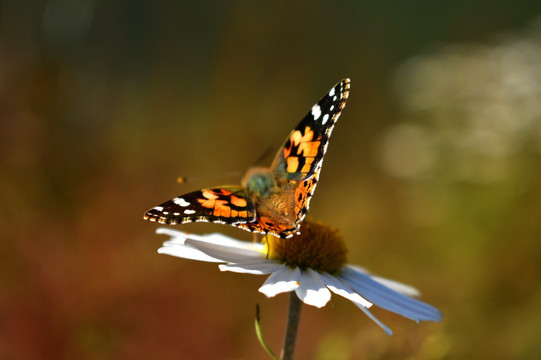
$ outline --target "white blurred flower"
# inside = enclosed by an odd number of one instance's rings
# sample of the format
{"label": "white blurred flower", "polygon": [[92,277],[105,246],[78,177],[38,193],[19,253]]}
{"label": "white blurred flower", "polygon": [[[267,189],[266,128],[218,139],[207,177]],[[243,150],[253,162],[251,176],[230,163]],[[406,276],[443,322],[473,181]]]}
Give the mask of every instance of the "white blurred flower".
{"label": "white blurred flower", "polygon": [[[396,71],[393,86],[404,115],[400,123],[392,126],[384,132],[379,150],[382,167],[392,176],[417,181],[469,182],[479,184],[489,184],[520,180],[528,177],[527,168],[536,166],[537,156],[541,149],[541,17],[531,25],[518,31],[509,31],[486,43],[460,43],[444,46],[435,51],[406,60]],[[513,185],[518,193],[522,186]]]}
{"label": "white blurred flower", "polygon": [[385,309],[416,321],[441,321],[441,313],[432,306],[412,298],[419,295],[417,290],[409,286],[390,280],[371,275],[365,270],[357,266],[347,265],[345,245],[337,233],[322,225],[309,223],[301,228],[301,235],[288,239],[278,239],[271,236],[267,237],[268,245],[237,240],[221,234],[196,235],[159,227],[156,233],[169,235],[171,239],[165,242],[157,252],[182,258],[208,262],[220,263],[219,270],[258,275],[270,275],[258,291],[270,298],[282,293],[294,291],[305,304],[320,308],[326,305],[331,297],[331,292],[348,299],[389,334],[393,332],[377,319],[368,309],[374,304]]}

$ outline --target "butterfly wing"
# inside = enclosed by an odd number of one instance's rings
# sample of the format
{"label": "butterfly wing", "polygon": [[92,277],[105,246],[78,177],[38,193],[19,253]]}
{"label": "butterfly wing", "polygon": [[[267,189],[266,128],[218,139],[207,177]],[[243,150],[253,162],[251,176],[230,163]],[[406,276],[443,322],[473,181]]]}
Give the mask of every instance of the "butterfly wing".
{"label": "butterfly wing", "polygon": [[257,218],[254,222],[240,223],[233,225],[244,230],[256,233],[265,234],[269,234],[281,238],[286,238],[290,237],[294,234],[298,233],[298,230],[296,226],[293,227],[289,226],[285,223],[277,222],[275,217],[269,217],[266,215],[262,215],[258,214]]}
{"label": "butterfly wing", "polygon": [[256,218],[253,203],[246,195],[246,190],[239,186],[225,186],[220,188],[206,189],[196,191],[177,197],[147,211],[144,216],[144,219],[149,221],[172,225],[193,222],[210,222],[234,225],[244,223],[253,222]]}
{"label": "butterfly wing", "polygon": [[349,94],[350,84],[350,80],[346,78],[337,84],[324,96],[318,101],[290,134],[282,147],[276,156],[271,167],[278,178],[285,178],[293,180],[308,180],[318,173],[322,163],[333,128],[341,113],[344,107]]}
{"label": "butterfly wing", "polygon": [[294,196],[296,219],[296,226],[297,230],[300,226],[300,223],[304,220],[309,208],[309,203],[312,196],[316,187],[319,176],[320,168],[317,168],[315,174],[310,179],[298,182],[295,187],[295,198]]}
{"label": "butterfly wing", "polygon": [[288,230],[287,235],[295,233],[308,212],[309,203],[317,184],[323,160],[333,128],[344,107],[349,94],[350,80],[346,78],[337,84],[313,106],[311,110],[290,134],[281,150],[277,154],[271,167],[282,187],[286,188],[293,193],[293,197],[296,219],[295,223],[296,227],[295,231]]}

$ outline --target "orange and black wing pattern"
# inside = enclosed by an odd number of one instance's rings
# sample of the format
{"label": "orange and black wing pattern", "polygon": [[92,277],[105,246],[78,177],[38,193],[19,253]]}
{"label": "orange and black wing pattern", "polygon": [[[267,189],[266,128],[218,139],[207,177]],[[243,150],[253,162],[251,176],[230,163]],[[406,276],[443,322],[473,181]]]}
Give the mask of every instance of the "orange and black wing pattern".
{"label": "orange and black wing pattern", "polygon": [[315,190],[324,158],[332,131],[346,103],[349,94],[350,80],[346,78],[337,84],[324,96],[318,101],[287,138],[285,144],[276,156],[271,168],[279,179],[284,178],[289,180],[286,186],[293,186],[297,229],[308,212],[309,202]]}
{"label": "orange and black wing pattern", "polygon": [[300,224],[304,219],[309,209],[309,203],[311,198],[313,194],[318,181],[320,168],[317,168],[314,176],[307,180],[300,181],[296,184],[295,193],[295,201],[296,223],[297,228],[300,228]]}
{"label": "orange and black wing pattern", "polygon": [[246,190],[240,186],[225,186],[220,188],[206,189],[192,192],[175,198],[165,202],[147,211],[144,216],[144,219],[155,222],[172,225],[193,222],[209,222],[233,225],[256,221],[256,216],[252,201],[246,197]]}
{"label": "orange and black wing pattern", "polygon": [[349,94],[350,84],[350,80],[346,78],[337,84],[311,108],[310,112],[304,117],[294,130],[290,133],[283,146],[277,154],[272,164],[271,168],[276,174],[277,179],[282,177],[293,180],[307,180],[313,177],[321,167],[331,134],[335,124],[344,108]]}
{"label": "orange and black wing pattern", "polygon": [[276,222],[270,219],[263,216],[261,217],[257,217],[256,221],[249,223],[243,223],[235,224],[234,226],[250,232],[264,234],[269,234],[281,238],[288,238],[297,233],[298,233],[297,227],[292,227]]}
{"label": "orange and black wing pattern", "polygon": [[283,238],[289,237],[298,232],[299,227],[307,212],[310,199],[316,187],[323,160],[333,128],[344,107],[349,94],[350,80],[344,79],[333,87],[329,92],[318,101],[290,134],[276,156],[271,166],[272,175],[277,184],[275,189],[262,193],[257,190],[240,186],[228,186],[195,191],[170,200],[147,211],[143,217],[147,220],[172,225],[191,222],[212,222],[232,225],[248,231],[269,234]]}

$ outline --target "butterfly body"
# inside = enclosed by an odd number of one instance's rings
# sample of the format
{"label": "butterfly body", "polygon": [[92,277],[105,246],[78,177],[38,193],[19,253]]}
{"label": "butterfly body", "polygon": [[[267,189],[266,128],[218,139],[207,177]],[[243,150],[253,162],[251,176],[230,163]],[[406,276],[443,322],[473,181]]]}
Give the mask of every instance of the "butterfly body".
{"label": "butterfly body", "polygon": [[144,218],[148,220],[171,225],[192,222],[212,222],[232,225],[251,232],[270,234],[279,237],[286,238],[296,234],[308,210],[309,201],[315,189],[331,132],[344,106],[349,93],[349,79],[344,79],[333,87],[310,111],[290,134],[277,154],[269,168],[257,167],[248,170],[240,185],[224,186],[196,191],[170,200],[147,211]]}
{"label": "butterfly body", "polygon": [[292,232],[296,231],[297,214],[295,210],[295,200],[294,195],[296,184],[292,181],[282,178],[275,178],[275,174],[269,169],[253,168],[247,174],[246,190],[253,203],[258,215],[256,221],[247,225],[248,230],[257,232],[258,228],[269,229],[276,231],[288,232]]}
{"label": "butterfly body", "polygon": [[275,192],[279,189],[277,181],[274,176],[272,172],[269,168],[259,167],[255,167],[250,169],[249,169],[241,181],[241,185],[246,188],[248,193],[257,196],[263,197]]}

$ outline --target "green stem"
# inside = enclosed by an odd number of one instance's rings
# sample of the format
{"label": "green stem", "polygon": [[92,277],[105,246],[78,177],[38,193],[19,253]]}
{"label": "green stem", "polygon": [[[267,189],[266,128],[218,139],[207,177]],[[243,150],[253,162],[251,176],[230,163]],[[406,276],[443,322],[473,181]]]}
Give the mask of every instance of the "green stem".
{"label": "green stem", "polygon": [[288,312],[288,316],[286,332],[283,350],[281,360],[293,360],[293,356],[295,348],[301,312],[302,301],[296,295],[295,291],[290,292],[290,300]]}
{"label": "green stem", "polygon": [[256,304],[256,311],[255,328],[256,334],[259,341],[264,350],[266,351],[273,360],[279,360],[276,356],[272,351],[264,339],[262,332],[259,313],[259,306],[260,305]]}

